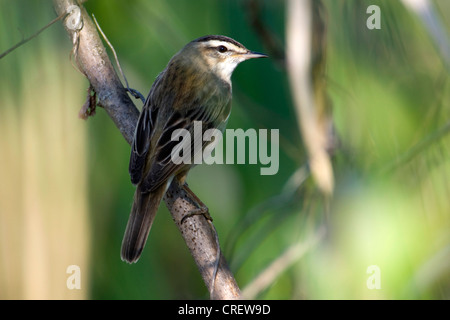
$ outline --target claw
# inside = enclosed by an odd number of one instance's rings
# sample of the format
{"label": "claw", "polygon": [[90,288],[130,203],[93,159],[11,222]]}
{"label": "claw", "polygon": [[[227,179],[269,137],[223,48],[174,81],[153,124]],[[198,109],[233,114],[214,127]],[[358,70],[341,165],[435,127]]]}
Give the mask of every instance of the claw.
{"label": "claw", "polygon": [[195,209],[191,211],[184,216],[183,217],[180,222],[180,224],[183,224],[187,218],[188,218],[199,215],[203,216],[206,220],[213,221],[212,217],[210,216],[208,208],[206,206],[202,206],[202,207]]}

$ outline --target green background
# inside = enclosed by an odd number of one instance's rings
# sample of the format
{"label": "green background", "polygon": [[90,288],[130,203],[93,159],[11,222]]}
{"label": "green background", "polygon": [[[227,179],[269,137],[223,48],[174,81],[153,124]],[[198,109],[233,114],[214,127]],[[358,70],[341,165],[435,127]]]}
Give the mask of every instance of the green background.
{"label": "green background", "polygon": [[[280,134],[279,172],[272,176],[260,176],[260,165],[202,165],[193,169],[188,178],[189,186],[210,209],[224,253],[242,290],[293,244],[308,240],[324,225],[327,231],[324,237],[278,276],[257,298],[272,299],[448,299],[450,295],[450,139],[448,135],[450,108],[450,86],[448,72],[421,21],[398,1],[378,1],[326,0],[328,35],[327,69],[328,87],[340,146],[333,158],[335,192],[327,213],[323,198],[310,178],[292,192],[286,186],[289,179],[307,160],[298,127],[287,74],[283,64],[275,59],[249,61],[239,66],[233,74],[233,107],[228,128],[278,129]],[[88,82],[70,63],[71,42],[59,22],[0,61],[0,177],[2,185],[0,203],[0,297],[4,299],[30,298],[137,299],[208,299],[205,285],[165,205],[161,206],[142,256],[137,264],[129,265],[120,260],[120,247],[134,192],[128,176],[129,146],[102,109],[85,122],[76,117],[85,99]],[[252,50],[271,54],[251,25],[249,1],[176,0],[130,1],[90,0],[85,3],[86,9],[95,16],[116,51],[130,86],[146,96],[154,79],[176,52],[189,41],[207,34],[222,34],[232,37]],[[0,0],[0,52],[5,50],[36,31],[56,16],[50,0]],[[285,1],[260,1],[262,22],[278,41],[281,51],[285,46]],[[34,207],[33,193],[42,201],[45,194],[52,208],[76,208],[85,201],[79,210],[58,210],[40,220],[42,249],[28,251],[25,234],[38,228],[35,223],[26,224]],[[60,280],[47,280],[57,273],[66,281],[65,267],[55,267],[62,252],[72,264],[81,265],[82,287],[74,297]],[[368,30],[366,9],[372,3],[381,7],[381,30]],[[381,289],[369,290],[367,267],[377,265],[381,272]],[[448,35],[450,2],[434,1]],[[66,241],[83,244],[79,252],[71,260],[72,247],[65,247]],[[44,293],[30,296],[28,286],[34,285]],[[35,270],[42,264],[42,274],[29,276],[28,269]],[[67,193],[76,194],[78,198],[64,199]],[[60,223],[58,219],[70,215],[70,220]],[[49,138],[62,137],[57,145]],[[85,227],[76,225],[83,216]],[[59,235],[48,231],[53,228],[60,230]],[[30,182],[28,174],[39,178]],[[46,215],[45,205],[39,211]]]}

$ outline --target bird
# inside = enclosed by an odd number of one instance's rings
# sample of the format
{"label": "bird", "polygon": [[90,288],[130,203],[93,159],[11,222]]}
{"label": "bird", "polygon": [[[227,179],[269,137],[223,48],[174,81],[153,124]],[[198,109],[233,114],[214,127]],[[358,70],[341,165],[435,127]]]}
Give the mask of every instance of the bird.
{"label": "bird", "polygon": [[[187,44],[171,58],[166,67],[156,78],[145,101],[137,123],[131,147],[129,166],[129,172],[132,184],[136,186],[132,207],[122,242],[121,259],[129,263],[137,262],[140,257],[161,201],[174,177],[183,186],[188,172],[196,163],[186,161],[176,164],[171,158],[172,151],[180,142],[171,138],[178,128],[193,133],[194,122],[200,121],[203,132],[209,129],[224,131],[231,111],[232,87],[231,76],[238,64],[249,59],[269,57],[264,54],[249,50],[239,42],[229,37],[221,35],[208,35],[195,39]],[[194,138],[183,143],[191,143],[191,148],[199,137]],[[211,142],[201,141],[202,151]]]}

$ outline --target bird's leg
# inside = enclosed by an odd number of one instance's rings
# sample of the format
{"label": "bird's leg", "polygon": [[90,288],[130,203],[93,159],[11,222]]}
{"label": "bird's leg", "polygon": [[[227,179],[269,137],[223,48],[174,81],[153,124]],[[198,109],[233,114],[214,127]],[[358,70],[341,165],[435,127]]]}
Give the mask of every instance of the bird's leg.
{"label": "bird's leg", "polygon": [[195,194],[188,186],[187,183],[183,183],[182,187],[185,191],[189,197],[194,203],[197,208],[197,209],[192,210],[183,217],[180,223],[181,225],[188,218],[197,215],[201,215],[205,217],[205,219],[212,222],[213,220],[209,213],[209,209],[208,208]]}

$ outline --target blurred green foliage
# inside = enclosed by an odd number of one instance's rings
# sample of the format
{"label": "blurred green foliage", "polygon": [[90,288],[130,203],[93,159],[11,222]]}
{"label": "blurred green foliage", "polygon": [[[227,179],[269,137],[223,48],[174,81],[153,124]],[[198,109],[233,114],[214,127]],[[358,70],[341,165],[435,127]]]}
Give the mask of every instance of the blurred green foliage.
{"label": "blurred green foliage", "polygon": [[[306,238],[324,223],[328,229],[325,238],[278,278],[259,298],[270,299],[441,299],[450,297],[450,139],[448,134],[430,139],[449,122],[450,88],[448,73],[419,19],[406,10],[398,1],[325,0],[328,31],[328,84],[340,146],[334,158],[335,195],[327,207],[309,179],[294,194],[284,195],[283,188],[293,173],[307,162],[297,126],[286,73],[282,65],[269,59],[248,62],[239,66],[233,76],[234,103],[228,128],[280,129],[280,162],[278,175],[261,177],[258,165],[201,165],[192,170],[188,179],[189,185],[209,208],[227,258],[242,289],[293,243]],[[96,115],[85,122],[88,140],[87,152],[88,172],[79,172],[88,176],[88,186],[91,241],[88,299],[187,299],[208,298],[206,288],[166,208],[162,205],[151,232],[144,252],[138,264],[129,265],[120,261],[120,247],[134,192],[128,176],[129,146],[104,112],[100,108]],[[95,16],[116,51],[131,87],[146,95],[154,79],[176,52],[189,41],[205,34],[224,34],[239,41],[252,50],[266,52],[266,46],[250,24],[249,1],[171,0],[137,0],[127,1],[89,0],[84,5]],[[9,42],[1,41],[1,51],[21,40],[21,34],[29,35],[52,19],[52,1],[27,0],[23,1],[0,0],[1,8],[12,14],[2,16],[0,35],[10,33]],[[19,50],[39,54],[33,49],[45,42],[45,49],[67,57],[65,63],[69,64],[70,41],[59,23]],[[285,2],[280,0],[260,1],[260,19],[284,47]],[[29,94],[14,70],[24,62],[9,56],[1,60],[0,84],[21,97]],[[366,8],[372,4],[380,5],[382,15],[382,30],[368,30]],[[375,264],[381,269],[381,290],[368,290],[366,268]],[[435,2],[448,33],[450,8],[448,1]],[[78,102],[81,108],[86,93],[80,90]],[[73,109],[73,121],[78,121],[77,109]],[[36,108],[46,109],[36,98]],[[70,77],[83,78],[80,73]]]}

